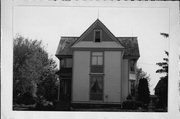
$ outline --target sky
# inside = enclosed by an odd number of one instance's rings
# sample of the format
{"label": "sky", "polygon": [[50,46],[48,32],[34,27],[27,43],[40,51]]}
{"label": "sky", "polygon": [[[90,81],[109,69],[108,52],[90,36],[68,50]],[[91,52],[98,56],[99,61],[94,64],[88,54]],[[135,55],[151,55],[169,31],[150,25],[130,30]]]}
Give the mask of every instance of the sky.
{"label": "sky", "polygon": [[41,40],[47,51],[50,55],[57,63],[59,65],[58,59],[55,56],[59,41],[61,36],[75,36],[79,37],[98,17],[110,31],[117,37],[138,37],[139,49],[140,53],[140,57],[136,65],[144,70],[150,77],[150,91],[152,95],[154,92],[154,88],[159,80],[159,77],[163,75],[155,73],[158,68],[159,68],[156,64],[157,62],[161,62],[165,56],[164,50],[169,50],[169,39],[162,36],[160,33],[169,33],[169,9],[165,8],[130,8],[108,7],[51,7],[29,6],[18,6],[14,8],[13,15],[13,33],[14,37],[19,34],[27,38]]}

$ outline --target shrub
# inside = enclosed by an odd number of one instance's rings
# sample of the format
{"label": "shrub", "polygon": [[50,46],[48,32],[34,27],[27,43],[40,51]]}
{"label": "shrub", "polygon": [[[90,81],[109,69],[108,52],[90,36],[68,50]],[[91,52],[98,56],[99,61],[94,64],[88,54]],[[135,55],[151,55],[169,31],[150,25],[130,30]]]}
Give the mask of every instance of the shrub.
{"label": "shrub", "polygon": [[130,100],[126,100],[128,101],[124,101],[122,104],[122,108],[125,109],[137,109],[138,107],[138,103],[136,101]]}
{"label": "shrub", "polygon": [[19,104],[23,104],[28,105],[35,104],[35,100],[31,94],[32,93],[26,92],[28,93],[25,93],[17,99],[17,103]]}
{"label": "shrub", "polygon": [[132,96],[130,95],[128,95],[126,99],[128,100],[132,100]]}
{"label": "shrub", "polygon": [[36,104],[36,109],[39,110],[54,110],[54,107],[53,102],[48,101],[42,96],[38,97],[36,99],[37,106]]}

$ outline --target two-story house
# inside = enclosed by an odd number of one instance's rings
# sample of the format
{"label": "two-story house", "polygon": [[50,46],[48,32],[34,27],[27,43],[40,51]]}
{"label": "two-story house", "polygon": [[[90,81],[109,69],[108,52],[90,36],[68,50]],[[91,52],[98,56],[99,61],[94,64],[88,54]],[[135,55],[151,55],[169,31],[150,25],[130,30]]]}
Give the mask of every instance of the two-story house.
{"label": "two-story house", "polygon": [[69,99],[73,104],[79,103],[84,104],[120,104],[126,99],[129,94],[134,95],[135,91],[134,90],[136,81],[135,70],[135,66],[137,61],[140,56],[138,46],[137,37],[115,37],[107,27],[98,19],[79,37],[61,37],[56,54],[56,56],[60,61],[60,69],[58,73],[60,80],[60,94],[61,98]]}

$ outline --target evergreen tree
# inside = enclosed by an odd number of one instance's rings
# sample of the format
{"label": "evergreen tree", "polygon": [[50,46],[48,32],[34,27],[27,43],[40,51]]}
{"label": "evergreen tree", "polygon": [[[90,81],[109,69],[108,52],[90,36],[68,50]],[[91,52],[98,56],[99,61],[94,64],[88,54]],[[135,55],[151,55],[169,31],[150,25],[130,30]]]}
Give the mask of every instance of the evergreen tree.
{"label": "evergreen tree", "polygon": [[142,102],[143,104],[147,106],[149,104],[150,98],[150,93],[147,79],[146,78],[142,78],[139,80],[138,91],[138,100]]}
{"label": "evergreen tree", "polygon": [[[159,101],[158,106],[162,108],[166,108],[167,107],[168,95],[168,58],[165,58],[162,59],[165,61],[157,63],[157,65],[161,67],[161,68],[156,71],[156,73],[160,73],[160,74],[162,73],[166,75],[161,77],[160,78],[160,79],[155,88],[155,95],[157,95],[159,99]],[[165,52],[167,56],[168,57],[168,55],[169,55],[167,51],[165,51]]]}
{"label": "evergreen tree", "polygon": [[147,79],[148,83],[150,80],[150,75],[148,75],[145,71],[144,72],[142,68],[140,68],[136,67],[136,81],[137,79],[136,84],[135,95],[138,99],[138,90],[139,80],[144,78]]}
{"label": "evergreen tree", "polygon": [[[165,53],[167,57],[162,59],[164,60],[161,62],[155,63],[161,68],[157,70],[156,73],[164,74],[165,76],[160,77],[160,79],[155,88],[155,95],[157,95],[159,99],[158,106],[158,107],[163,108],[167,108],[168,96],[168,64],[169,60],[168,58],[169,54],[166,50]],[[161,35],[162,35],[166,38],[170,37],[169,36],[169,34],[165,33],[161,33]]]}

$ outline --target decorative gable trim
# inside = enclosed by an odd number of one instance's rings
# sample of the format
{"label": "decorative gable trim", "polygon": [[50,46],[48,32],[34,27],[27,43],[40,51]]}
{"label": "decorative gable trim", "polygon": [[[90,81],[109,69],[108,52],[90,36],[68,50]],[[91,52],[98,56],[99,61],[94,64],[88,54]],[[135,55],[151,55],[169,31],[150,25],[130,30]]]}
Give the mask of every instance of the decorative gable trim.
{"label": "decorative gable trim", "polygon": [[99,25],[102,29],[103,30],[110,36],[108,37],[112,37],[110,38],[115,41],[115,42],[121,46],[121,48],[125,48],[123,46],[119,41],[110,31],[98,18],[84,33],[80,36],[78,40],[75,41],[72,45],[72,46],[80,41],[86,37],[84,36],[86,36],[97,26],[95,25]]}

